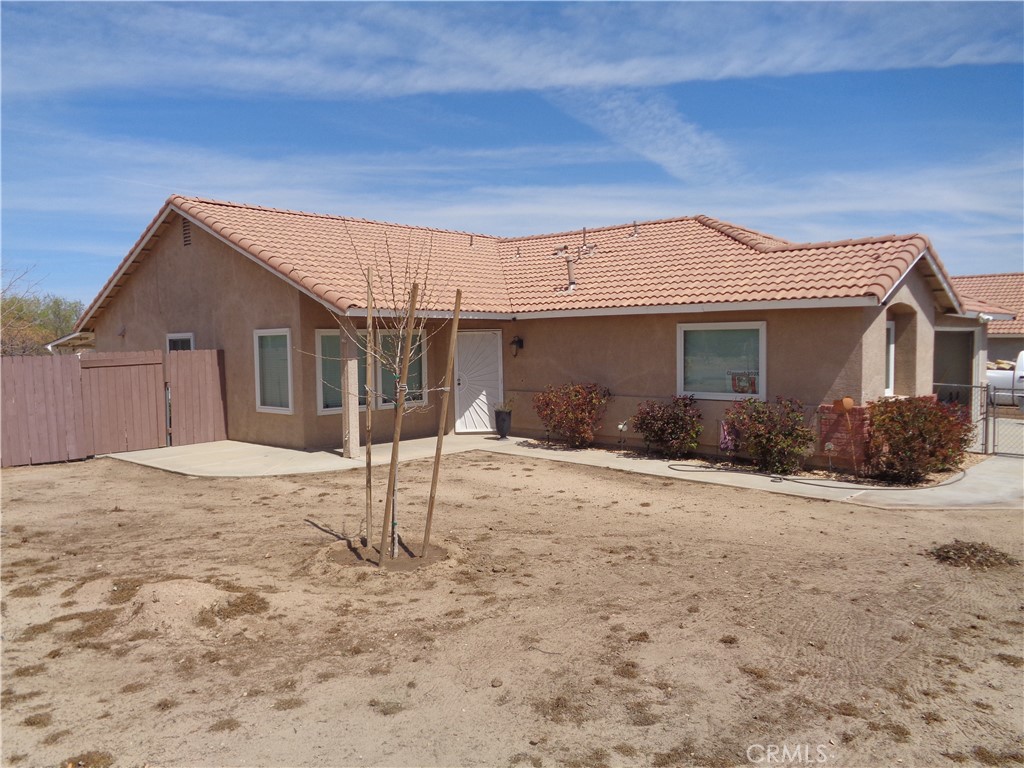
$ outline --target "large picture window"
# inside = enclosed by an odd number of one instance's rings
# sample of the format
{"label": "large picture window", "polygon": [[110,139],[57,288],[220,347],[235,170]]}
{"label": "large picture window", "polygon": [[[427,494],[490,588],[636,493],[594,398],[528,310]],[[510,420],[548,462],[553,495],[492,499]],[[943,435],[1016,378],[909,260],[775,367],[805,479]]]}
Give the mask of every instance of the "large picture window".
{"label": "large picture window", "polygon": [[289,329],[274,329],[254,331],[254,354],[256,373],[256,395],[257,411],[292,414],[291,399],[291,346]]}
{"label": "large picture window", "polygon": [[[341,378],[342,373],[341,348],[341,339],[339,331],[317,330],[318,355],[317,372],[318,413],[325,414],[339,412],[342,407]],[[376,341],[379,351],[375,357],[372,368],[377,391],[374,403],[374,408],[393,407],[397,397],[397,387],[400,369],[402,334],[394,331],[377,332]],[[414,333],[408,376],[406,404],[425,402],[426,363],[423,340],[420,333]],[[364,331],[359,336],[358,361],[358,387],[360,408],[367,405],[367,358]]]}
{"label": "large picture window", "polygon": [[765,322],[743,323],[705,323],[681,324],[677,326],[677,390],[680,395],[691,394],[701,399],[735,400],[753,397],[765,400]]}

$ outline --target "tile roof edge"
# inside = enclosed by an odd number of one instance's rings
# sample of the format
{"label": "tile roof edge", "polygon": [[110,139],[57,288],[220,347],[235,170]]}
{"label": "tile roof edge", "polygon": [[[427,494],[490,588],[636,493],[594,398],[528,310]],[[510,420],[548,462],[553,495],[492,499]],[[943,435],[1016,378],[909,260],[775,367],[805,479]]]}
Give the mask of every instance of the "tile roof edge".
{"label": "tile roof edge", "polygon": [[909,233],[907,234],[891,234],[879,236],[872,236],[834,241],[827,241],[800,243],[793,243],[789,245],[767,249],[771,252],[835,248],[860,245],[905,242],[910,243],[916,240],[922,244],[921,252],[927,249],[935,253],[928,236],[918,233]]}
{"label": "tile roof edge", "polygon": [[168,199],[161,207],[146,226],[110,276],[105,282],[97,294],[83,312],[76,322],[73,328],[74,333],[82,332],[83,328],[93,317],[99,309],[99,306],[114,288],[117,281],[136,258],[143,245],[152,237],[170,210],[170,203]]}
{"label": "tile roof edge", "polygon": [[1024,272],[1000,272],[996,273],[982,273],[966,275],[960,275],[950,276],[950,280],[975,279],[983,279],[999,277],[1020,277],[1024,278]]}
{"label": "tile roof edge", "polygon": [[203,226],[215,236],[258,263],[273,271],[302,291],[330,308],[338,309],[343,314],[352,307],[359,305],[357,301],[344,296],[329,286],[325,286],[321,280],[302,271],[269,249],[257,244],[246,235],[237,233],[214,217],[196,209],[203,204],[200,200],[172,194],[165,205]]}
{"label": "tile roof edge", "polygon": [[182,201],[199,204],[212,205],[235,208],[307,218],[351,222],[437,233],[471,236],[495,240],[502,239],[495,236],[482,233],[409,224],[357,217],[271,207],[253,204],[174,194],[169,198],[169,202]]}
{"label": "tile roof edge", "polygon": [[958,292],[963,303],[972,302],[979,308],[986,313],[993,312],[999,314],[1005,314],[1010,316],[1006,320],[1014,320],[1019,318],[1015,311],[1006,308],[999,305],[970,295],[962,292]]}

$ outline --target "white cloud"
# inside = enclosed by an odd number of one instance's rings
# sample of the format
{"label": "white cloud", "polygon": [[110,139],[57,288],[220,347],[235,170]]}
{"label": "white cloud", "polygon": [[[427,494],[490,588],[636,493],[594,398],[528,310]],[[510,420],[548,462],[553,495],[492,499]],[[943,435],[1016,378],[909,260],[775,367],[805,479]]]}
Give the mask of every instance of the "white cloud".
{"label": "white cloud", "polygon": [[952,3],[710,3],[548,4],[232,3],[220,5],[117,3],[6,4],[3,12],[3,76],[5,96],[27,97],[108,87],[286,93],[316,98],[572,88],[661,86],[680,82],[771,75],[1021,62],[1023,11],[1018,3]]}
{"label": "white cloud", "polygon": [[550,100],[573,117],[597,130],[619,145],[657,165],[672,177],[689,182],[711,177],[732,176],[738,169],[732,153],[724,141],[685,119],[668,98],[661,94],[618,91],[577,91],[553,95]]}

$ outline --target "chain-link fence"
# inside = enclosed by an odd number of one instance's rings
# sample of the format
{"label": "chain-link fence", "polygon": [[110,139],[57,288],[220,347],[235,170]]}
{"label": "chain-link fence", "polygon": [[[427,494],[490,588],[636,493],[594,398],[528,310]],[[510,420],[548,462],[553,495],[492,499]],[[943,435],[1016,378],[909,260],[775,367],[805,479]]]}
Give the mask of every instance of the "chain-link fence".
{"label": "chain-link fence", "polygon": [[1013,455],[1024,455],[1024,411],[1020,405],[1012,405],[1004,395],[988,385],[974,385],[945,384],[935,384],[934,392],[941,402],[957,403],[969,408],[975,428],[975,440],[970,450],[974,452]]}

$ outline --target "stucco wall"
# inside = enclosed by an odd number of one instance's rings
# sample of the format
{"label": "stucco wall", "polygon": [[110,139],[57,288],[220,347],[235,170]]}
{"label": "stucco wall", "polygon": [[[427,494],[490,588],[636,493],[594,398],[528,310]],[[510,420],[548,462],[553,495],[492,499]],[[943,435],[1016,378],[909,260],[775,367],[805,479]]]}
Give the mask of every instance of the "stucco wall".
{"label": "stucco wall", "polygon": [[95,319],[96,347],[98,351],[120,351],[164,349],[166,333],[193,332],[197,349],[224,349],[228,436],[235,440],[290,447],[303,447],[305,440],[301,415],[306,401],[294,395],[305,390],[308,373],[303,365],[293,367],[293,406],[297,417],[255,411],[254,329],[291,328],[293,333],[299,328],[299,292],[195,225],[191,226],[191,245],[183,245],[180,217],[173,213],[169,225],[149,256],[140,263],[109,306]]}
{"label": "stucco wall", "polygon": [[[594,381],[609,386],[613,395],[600,437],[604,443],[618,440],[617,423],[634,415],[639,402],[650,398],[667,399],[677,392],[677,325],[683,323],[758,321],[766,322],[767,365],[766,396],[773,400],[777,395],[798,398],[810,408],[843,396],[862,398],[864,309],[789,310],[522,320],[502,324],[506,397],[513,395],[518,402],[513,414],[513,434],[540,437],[544,430],[532,407],[532,396],[551,384]],[[699,401],[705,419],[704,446],[718,446],[718,421],[731,402],[716,400]],[[515,358],[508,343],[515,334],[524,339],[524,347]],[[884,349],[884,318],[881,324],[880,349]],[[637,436],[630,432],[633,444],[639,444]]]}

